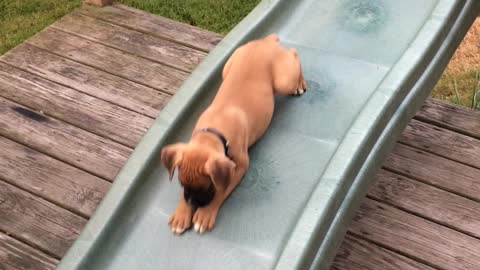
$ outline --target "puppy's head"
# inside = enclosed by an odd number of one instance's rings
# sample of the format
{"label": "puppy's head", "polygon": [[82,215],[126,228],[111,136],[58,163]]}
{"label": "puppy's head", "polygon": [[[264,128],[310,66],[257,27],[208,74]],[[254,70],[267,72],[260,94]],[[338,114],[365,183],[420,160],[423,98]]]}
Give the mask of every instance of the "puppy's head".
{"label": "puppy's head", "polygon": [[235,164],[224,155],[216,152],[204,147],[196,145],[195,146],[179,143],[163,147],[161,154],[161,160],[164,165],[169,171],[170,182],[173,178],[174,172],[177,167],[179,172],[178,178],[184,190],[184,197],[187,202],[193,206],[198,207],[203,207],[209,204],[212,200],[216,192],[224,192],[228,185],[232,176]]}

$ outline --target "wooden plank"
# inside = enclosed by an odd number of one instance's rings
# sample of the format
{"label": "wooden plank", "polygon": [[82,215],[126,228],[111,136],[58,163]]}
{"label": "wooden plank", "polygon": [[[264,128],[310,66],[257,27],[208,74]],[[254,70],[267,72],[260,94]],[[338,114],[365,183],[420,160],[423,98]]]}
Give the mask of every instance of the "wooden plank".
{"label": "wooden plank", "polygon": [[16,143],[3,137],[0,137],[0,148],[2,151],[0,154],[0,179],[56,204],[73,212],[88,217],[92,215],[96,207],[110,187],[110,183],[76,168],[61,162],[32,149]]}
{"label": "wooden plank", "polygon": [[124,146],[65,123],[30,110],[16,103],[0,98],[0,134],[10,139],[25,145],[63,161],[69,164],[109,180],[113,179],[126,160],[132,150]]}
{"label": "wooden plank", "polygon": [[433,99],[427,99],[419,111],[417,112],[416,117],[419,120],[437,125],[453,131],[480,139],[480,111],[472,110],[459,106]]}
{"label": "wooden plank", "polygon": [[168,102],[171,96],[150,88],[90,67],[50,53],[46,51],[25,43],[15,48],[4,55],[0,59],[14,66],[55,82],[72,88],[76,90],[101,99],[139,113],[155,118],[159,112]]}
{"label": "wooden plank", "polygon": [[52,82],[0,62],[0,96],[31,108],[38,111],[42,111],[46,114],[89,131],[96,134],[113,140],[128,146],[134,148],[145,132],[153,122],[152,118],[136,113],[102,100],[82,93],[75,90]]}
{"label": "wooden plank", "polygon": [[461,164],[452,161],[408,146],[397,144],[393,151],[386,160],[384,167],[400,174],[442,189],[480,202],[480,170]]}
{"label": "wooden plank", "polygon": [[83,14],[96,17],[96,18],[152,35],[163,38],[197,49],[207,52],[213,49],[218,42],[222,39],[222,36],[202,29],[185,24],[149,13],[117,4],[100,9],[93,7],[84,5],[79,11]]}
{"label": "wooden plank", "polygon": [[28,43],[53,53],[116,75],[135,82],[145,85],[170,94],[174,94],[178,88],[186,78],[189,75],[185,72],[130,54],[66,33],[52,28],[47,28],[27,41]]}
{"label": "wooden plank", "polygon": [[33,248],[24,244],[19,241],[12,238],[0,232],[0,269],[9,270],[47,270],[54,269],[58,262],[59,261],[49,256],[44,254]]}
{"label": "wooden plank", "polygon": [[408,270],[434,270],[430,267],[408,258],[383,248],[349,234],[347,234],[332,264],[330,269],[337,270]]}
{"label": "wooden plank", "polygon": [[470,236],[418,217],[395,208],[366,198],[362,204],[350,228],[350,232],[355,235],[359,236],[391,250],[436,268],[443,269],[452,269],[473,270],[480,269],[480,253],[478,252],[480,244],[480,240]]}
{"label": "wooden plank", "polygon": [[461,163],[469,165],[480,169],[480,140],[429,124],[416,120],[412,120],[401,135],[400,140],[403,143],[411,146]]}
{"label": "wooden plank", "polygon": [[81,15],[80,13],[73,13],[56,22],[52,27],[56,28],[111,47],[164,64],[190,73],[200,62],[206,55],[206,53],[163,39],[132,30],[90,17]]}
{"label": "wooden plank", "polygon": [[[463,197],[399,175],[382,169],[377,175],[377,179],[372,188],[370,188],[368,195],[377,200],[407,211],[444,225],[475,237],[480,238],[480,203]],[[480,177],[478,181],[480,185]]]}
{"label": "wooden plank", "polygon": [[11,185],[0,181],[0,230],[13,237],[36,247],[58,258],[62,257],[73,242],[78,236],[80,232],[86,224],[87,220],[53,204],[39,198],[17,188]]}

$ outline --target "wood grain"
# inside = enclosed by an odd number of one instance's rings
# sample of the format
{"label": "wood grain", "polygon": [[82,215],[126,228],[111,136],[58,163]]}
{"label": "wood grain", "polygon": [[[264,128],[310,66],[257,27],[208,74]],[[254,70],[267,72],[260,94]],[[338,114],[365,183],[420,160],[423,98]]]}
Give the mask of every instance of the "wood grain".
{"label": "wood grain", "polygon": [[0,230],[24,242],[39,248],[44,251],[58,258],[62,257],[73,242],[78,236],[80,232],[86,224],[87,220],[64,209],[39,198],[17,188],[9,184],[0,181]]}
{"label": "wood grain", "polygon": [[102,44],[108,46],[163,64],[188,72],[192,71],[206,55],[206,53],[167,40],[152,36],[90,17],[82,15],[78,13],[73,13],[61,19],[51,27],[62,30]]}
{"label": "wood grain", "polygon": [[[423,217],[435,222],[463,232],[476,237],[480,239],[480,203],[446,191],[434,187],[399,175],[382,169],[377,175],[377,180],[370,189],[368,195],[378,201],[380,201]],[[478,181],[480,185],[480,179]]]}
{"label": "wood grain", "polygon": [[32,149],[16,143],[3,137],[0,137],[0,148],[2,151],[0,154],[0,163],[1,179],[13,185],[21,188],[35,195],[43,198],[75,213],[90,217],[92,215],[96,207],[110,187],[110,183],[74,167],[68,165],[36,151]]}
{"label": "wood grain", "polygon": [[8,236],[3,233],[0,233],[0,269],[5,270],[47,270],[54,269],[57,264],[58,264],[58,260],[51,257]]}
{"label": "wood grain", "polygon": [[449,159],[478,168],[480,169],[480,140],[426,123],[416,120],[412,120],[401,135],[400,140],[401,142],[413,147],[424,150]]}
{"label": "wood grain", "polygon": [[163,38],[197,49],[207,52],[213,49],[218,42],[222,39],[222,36],[202,29],[185,24],[149,13],[117,4],[103,8],[102,9],[84,5],[79,11],[83,14],[90,16],[139,31],[151,35]]}
{"label": "wood grain", "polygon": [[5,54],[0,59],[14,66],[57,83],[61,84],[90,95],[139,113],[155,118],[159,112],[168,102],[171,96],[151,88],[136,83],[108,73],[53,54],[28,44],[23,44]]}
{"label": "wood grain", "polygon": [[337,270],[416,270],[434,270],[430,267],[408,258],[383,248],[349,234],[347,234],[332,264],[330,269]]}
{"label": "wood grain", "polygon": [[388,157],[384,165],[385,168],[414,179],[445,190],[480,202],[480,170],[431,154],[408,146],[397,144],[392,153]]}
{"label": "wood grain", "polygon": [[46,114],[89,131],[96,134],[134,148],[149,127],[153,123],[153,119],[148,117],[125,109],[94,97],[87,95],[75,90],[52,82],[0,62],[0,96],[26,106],[38,111],[42,111]]}
{"label": "wood grain", "polygon": [[25,145],[63,161],[69,164],[109,180],[113,180],[117,173],[124,163],[131,152],[127,147],[60,121],[30,110],[19,104],[0,98],[0,134],[10,139]]}
{"label": "wood grain", "polygon": [[52,28],[47,28],[27,41],[28,43],[53,53],[67,58],[113,74],[124,78],[156,89],[173,95],[186,78],[188,74],[182,71],[127,53],[57,30]]}
{"label": "wood grain", "polygon": [[427,99],[419,111],[417,112],[416,117],[419,120],[437,125],[459,133],[474,137],[480,140],[480,111],[472,110],[459,106],[433,99]]}
{"label": "wood grain", "polygon": [[[221,36],[120,5],[98,8],[85,5],[73,14],[69,15],[1,58],[12,65],[0,64],[0,95],[7,98],[0,98],[0,136],[0,149],[0,229],[14,237],[0,233],[0,269],[53,269],[58,261],[36,250],[40,249],[57,258],[61,258],[86,223],[86,219],[75,214],[90,216],[110,185],[101,178],[112,181],[132,150],[114,141],[133,147],[154,118],[191,71],[220,40]],[[401,143],[388,158],[378,180],[363,203],[331,269],[377,269],[434,270],[427,263],[438,269],[480,269],[479,240],[471,236],[480,237],[480,209],[480,169],[480,148],[480,122],[477,114],[429,99],[401,137]]]}
{"label": "wood grain", "polygon": [[370,199],[366,199],[362,204],[350,228],[350,232],[363,238],[419,261],[424,262],[429,262],[429,265],[441,269],[452,269],[473,270],[480,269],[480,253],[478,252],[480,244],[480,240],[432,222],[426,220],[387,205],[374,201]]}

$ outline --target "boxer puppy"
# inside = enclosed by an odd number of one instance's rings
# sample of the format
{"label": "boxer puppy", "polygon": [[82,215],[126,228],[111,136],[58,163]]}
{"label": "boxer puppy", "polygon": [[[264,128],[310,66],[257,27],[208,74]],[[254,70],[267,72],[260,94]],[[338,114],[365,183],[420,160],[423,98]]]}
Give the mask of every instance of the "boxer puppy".
{"label": "boxer puppy", "polygon": [[176,234],[180,234],[191,227],[193,221],[195,231],[201,234],[213,229],[218,211],[225,200],[239,183],[249,166],[248,148],[264,134],[270,123],[274,109],[274,95],[302,95],[306,90],[307,86],[303,76],[301,65],[296,49],[287,49],[281,46],[277,35],[273,34],[261,39],[250,42],[236,49],[225,65],[222,73],[223,81],[212,103],[200,116],[188,144],[180,143],[165,146],[161,152],[161,161],[169,171],[170,182],[177,167],[179,172],[178,178],[184,190],[179,203],[169,222],[172,231]]}

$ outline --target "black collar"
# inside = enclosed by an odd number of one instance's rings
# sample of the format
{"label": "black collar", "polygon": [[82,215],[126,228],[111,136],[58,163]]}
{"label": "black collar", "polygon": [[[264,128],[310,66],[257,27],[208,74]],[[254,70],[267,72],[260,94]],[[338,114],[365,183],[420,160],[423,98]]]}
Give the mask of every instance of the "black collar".
{"label": "black collar", "polygon": [[230,148],[228,140],[222,134],[216,130],[211,128],[202,128],[194,131],[194,134],[200,132],[206,133],[210,133],[216,136],[222,143],[224,147],[225,154],[228,158],[232,160]]}

